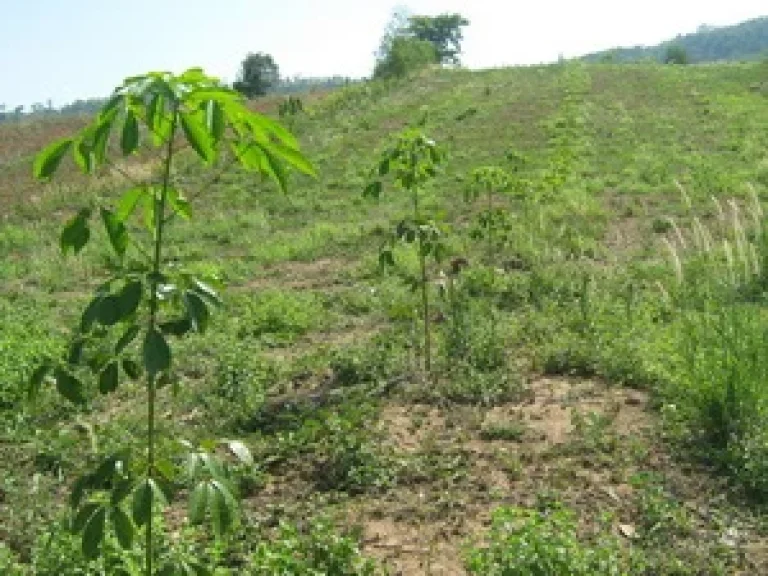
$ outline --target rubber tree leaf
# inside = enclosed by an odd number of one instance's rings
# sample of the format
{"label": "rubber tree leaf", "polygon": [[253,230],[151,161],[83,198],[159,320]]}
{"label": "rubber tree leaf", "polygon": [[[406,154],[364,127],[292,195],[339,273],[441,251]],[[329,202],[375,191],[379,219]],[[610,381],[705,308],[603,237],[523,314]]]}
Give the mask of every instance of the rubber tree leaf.
{"label": "rubber tree leaf", "polygon": [[139,140],[139,130],[138,121],[134,111],[130,107],[126,111],[121,136],[121,149],[123,154],[126,155],[132,154],[138,148]]}
{"label": "rubber tree leaf", "polygon": [[117,389],[119,378],[119,372],[117,360],[113,360],[106,365],[99,374],[98,385],[100,393],[105,394],[113,392]]}
{"label": "rubber tree leaf", "polygon": [[192,524],[199,524],[204,520],[207,507],[210,485],[206,480],[197,484],[190,495],[189,508],[189,519]]}
{"label": "rubber tree leaf", "polygon": [[310,162],[297,150],[281,144],[277,142],[272,142],[267,147],[270,152],[283,161],[289,166],[309,176],[316,176],[316,171]]}
{"label": "rubber tree leaf", "polygon": [[182,297],[188,317],[194,330],[200,333],[204,333],[207,328],[210,316],[207,304],[199,295],[191,291],[186,291]]}
{"label": "rubber tree leaf", "polygon": [[207,163],[212,163],[216,158],[214,143],[213,139],[199,118],[193,113],[181,112],[179,116],[181,121],[182,128],[188,142],[198,155]]}
{"label": "rubber tree leaf", "polygon": [[136,380],[140,378],[141,374],[141,370],[139,364],[134,360],[130,358],[124,358],[121,362],[122,369],[131,380]]}
{"label": "rubber tree leaf", "polygon": [[83,531],[82,538],[82,550],[85,557],[89,559],[97,558],[99,549],[104,539],[106,514],[105,507],[99,507],[88,520]]}
{"label": "rubber tree leaf", "polygon": [[59,166],[61,161],[72,145],[74,140],[71,138],[65,138],[54,142],[45,147],[35,158],[33,164],[33,174],[36,179],[45,180],[49,179]]}
{"label": "rubber tree leaf", "polygon": [[212,523],[215,536],[220,539],[231,527],[234,519],[235,507],[234,498],[224,484],[216,480],[210,482],[210,490],[208,499]]}
{"label": "rubber tree leaf", "polygon": [[141,280],[132,280],[126,283],[117,295],[118,305],[120,312],[120,318],[123,320],[135,314],[141,302],[143,295],[143,285]]}
{"label": "rubber tree leaf", "polygon": [[139,527],[144,526],[149,520],[153,506],[153,491],[151,483],[152,479],[146,479],[139,484],[134,491],[132,502],[132,515],[134,523]]}
{"label": "rubber tree leaf", "polygon": [[120,507],[116,506],[111,509],[110,516],[113,528],[119,544],[122,548],[127,550],[132,547],[134,534],[135,531],[134,526],[128,515]]}
{"label": "rubber tree leaf", "polygon": [[136,338],[140,330],[139,326],[135,324],[131,324],[121,336],[115,346],[115,355],[123,354],[122,353]]}
{"label": "rubber tree leaf", "polygon": [[175,188],[169,188],[167,197],[169,205],[174,212],[185,219],[190,219],[192,215],[189,201]]}
{"label": "rubber tree leaf", "polygon": [[92,211],[88,208],[83,208],[67,223],[62,231],[60,238],[60,245],[62,253],[65,254],[71,249],[77,255],[90,239],[90,231],[88,222]]}
{"label": "rubber tree leaf", "polygon": [[[79,507],[72,523],[72,532],[77,533],[82,532],[82,531],[95,513],[101,507],[97,504],[92,502],[88,502]],[[80,481],[87,481],[88,477],[82,477],[77,480]]]}
{"label": "rubber tree leaf", "polygon": [[98,322],[105,326],[112,326],[118,323],[122,318],[121,302],[119,297],[116,295],[108,295],[100,298],[97,310],[97,318]]}
{"label": "rubber tree leaf", "polygon": [[125,191],[117,202],[116,211],[116,218],[122,222],[125,222],[134,212],[141,198],[148,193],[146,187],[142,186],[138,186]]}
{"label": "rubber tree leaf", "polygon": [[78,404],[84,402],[83,389],[83,384],[74,376],[62,368],[60,367],[55,370],[54,375],[57,390],[63,397],[72,402]]}
{"label": "rubber tree leaf", "polygon": [[121,258],[125,255],[130,240],[128,232],[122,220],[112,211],[105,208],[100,208],[101,216],[110,242],[116,254]]}
{"label": "rubber tree leaf", "polygon": [[162,333],[157,328],[153,328],[146,333],[142,352],[143,354],[144,368],[152,379],[159,373],[165,371],[170,367],[171,361],[171,351],[165,338]]}

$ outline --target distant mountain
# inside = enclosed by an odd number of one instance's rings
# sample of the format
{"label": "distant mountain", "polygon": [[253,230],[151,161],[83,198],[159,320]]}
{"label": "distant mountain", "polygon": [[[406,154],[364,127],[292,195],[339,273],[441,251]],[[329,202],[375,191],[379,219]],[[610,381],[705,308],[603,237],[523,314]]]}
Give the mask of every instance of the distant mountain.
{"label": "distant mountain", "polygon": [[763,57],[768,57],[768,15],[730,26],[716,27],[703,25],[694,33],[683,35],[654,46],[643,46],[616,48],[586,55],[582,59],[593,62],[610,60],[620,62],[647,60],[663,61],[668,47],[679,46],[685,50],[690,62],[706,62],[736,60],[753,60]]}

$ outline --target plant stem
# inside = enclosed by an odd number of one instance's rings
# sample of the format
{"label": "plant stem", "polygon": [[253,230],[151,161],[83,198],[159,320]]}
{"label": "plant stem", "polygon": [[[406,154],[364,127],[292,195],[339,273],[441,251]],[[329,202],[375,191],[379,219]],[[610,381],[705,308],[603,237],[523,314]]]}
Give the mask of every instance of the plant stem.
{"label": "plant stem", "polygon": [[[155,225],[153,266],[150,281],[150,311],[148,323],[148,333],[156,330],[158,306],[158,284],[160,279],[162,259],[162,245],[165,220],[164,216],[170,181],[173,156],[173,144],[177,123],[178,104],[172,108],[172,123],[164,163],[164,169],[161,193],[159,198],[155,197]],[[147,480],[152,480],[154,476],[155,450],[155,413],[156,387],[155,374],[149,374],[147,381],[147,459],[146,474]],[[154,492],[149,501],[149,514],[146,532],[145,557],[145,570],[146,576],[152,576],[153,548],[153,510]]]}
{"label": "plant stem", "polygon": [[[422,232],[420,229],[418,233],[418,253],[420,265],[421,277],[422,307],[422,311],[424,327],[424,345],[425,371],[428,375],[431,371],[431,339],[429,319],[429,304],[427,278],[426,259],[423,252],[423,245]],[[413,188],[412,193],[414,216],[414,220],[417,226],[421,225],[420,211],[419,207],[418,188]]]}
{"label": "plant stem", "polygon": [[422,242],[420,238],[419,243],[421,274],[422,302],[424,327],[425,349],[425,370],[428,375],[431,371],[431,341],[430,334],[429,311],[429,304],[427,278],[426,263],[426,259],[422,252]]}
{"label": "plant stem", "polygon": [[492,220],[493,217],[492,212],[493,207],[492,200],[492,189],[488,188],[487,195],[488,211],[486,224],[487,228],[487,258],[489,266],[492,262],[493,256],[493,240],[492,235],[493,231]]}

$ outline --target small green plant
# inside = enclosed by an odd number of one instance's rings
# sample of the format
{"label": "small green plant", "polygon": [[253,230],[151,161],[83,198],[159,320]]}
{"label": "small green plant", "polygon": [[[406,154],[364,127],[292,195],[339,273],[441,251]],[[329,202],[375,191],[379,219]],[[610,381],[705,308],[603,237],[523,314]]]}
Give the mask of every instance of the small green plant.
{"label": "small green plant", "polygon": [[421,307],[424,335],[424,369],[428,375],[431,371],[431,340],[429,294],[429,280],[427,260],[430,256],[439,263],[446,251],[442,230],[434,220],[424,215],[420,203],[420,197],[425,185],[435,177],[444,159],[444,155],[434,141],[416,129],[409,129],[401,134],[393,145],[383,152],[375,171],[375,178],[365,188],[364,195],[378,199],[383,189],[382,178],[391,173],[396,187],[410,195],[412,203],[412,216],[399,222],[389,240],[382,248],[380,254],[380,264],[394,266],[394,245],[398,241],[415,246],[420,268],[420,276],[411,283],[413,288],[421,291]]}
{"label": "small green plant", "polygon": [[486,260],[488,264],[492,264],[494,260],[495,248],[495,232],[506,219],[506,212],[502,209],[495,209],[493,200],[495,195],[508,189],[510,185],[510,178],[508,173],[501,168],[493,166],[487,166],[474,169],[471,175],[471,185],[466,194],[467,199],[475,200],[484,192],[486,204],[484,211],[479,215],[479,224],[486,239]]}
{"label": "small green plant", "polygon": [[372,576],[378,572],[375,563],[362,555],[357,543],[351,536],[334,533],[331,525],[325,520],[312,522],[312,528],[304,533],[297,526],[282,522],[274,541],[260,543],[248,561],[248,574],[282,574],[286,575],[315,574],[324,574],[338,576]]}
{"label": "small green plant", "polygon": [[[35,397],[49,378],[63,397],[75,404],[86,404],[92,391],[91,378],[100,394],[112,394],[126,379],[144,382],[147,409],[145,452],[133,454],[129,445],[104,457],[95,469],[76,480],[69,500],[73,511],[72,529],[81,536],[83,554],[93,559],[103,551],[109,526],[121,548],[131,549],[136,535],[143,527],[145,539],[144,574],[153,575],[154,522],[181,475],[176,464],[157,455],[157,396],[162,388],[178,386],[173,370],[172,339],[206,331],[212,310],[221,300],[209,283],[167,260],[167,227],[176,219],[192,218],[190,201],[175,180],[174,163],[181,153],[183,141],[208,166],[238,164],[274,179],[284,189],[287,183],[288,167],[313,175],[312,165],[300,154],[296,140],[278,124],[248,109],[239,95],[196,68],[179,75],[156,72],[125,79],[92,122],[74,136],[51,143],[34,159],[34,177],[49,180],[70,151],[78,167],[86,174],[97,174],[102,167],[123,171],[111,157],[117,148],[125,158],[136,158],[145,147],[156,151],[149,161],[155,176],[135,184],[121,195],[113,206],[107,198],[98,198],[78,212],[65,226],[60,238],[61,251],[79,253],[91,239],[91,221],[95,214],[100,218],[112,256],[110,267],[113,275],[101,284],[82,314],[63,359],[47,358],[29,379],[29,396]],[[217,537],[226,532],[234,520],[235,504],[225,467],[213,455],[218,443],[208,442],[198,449],[186,442],[178,444],[191,450],[186,459],[186,478],[196,483],[190,495],[190,520],[195,524],[210,516]],[[246,465],[252,465],[249,451],[241,442],[226,442],[232,453]]]}
{"label": "small green plant", "polygon": [[494,512],[487,546],[473,549],[468,553],[467,566],[469,573],[485,576],[522,576],[539,575],[544,576],[565,575],[572,576],[617,575],[625,574],[621,567],[622,561],[619,545],[615,538],[604,535],[587,544],[579,539],[577,520],[573,512],[557,504],[544,510],[533,510],[517,508],[500,508]]}

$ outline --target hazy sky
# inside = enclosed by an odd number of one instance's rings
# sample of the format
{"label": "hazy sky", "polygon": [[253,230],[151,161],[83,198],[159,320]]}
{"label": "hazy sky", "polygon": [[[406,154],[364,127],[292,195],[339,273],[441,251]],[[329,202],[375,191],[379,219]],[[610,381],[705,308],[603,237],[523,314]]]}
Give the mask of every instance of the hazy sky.
{"label": "hazy sky", "polygon": [[465,30],[463,63],[472,68],[544,62],[621,45],[653,44],[678,34],[693,31],[701,24],[729,24],[768,14],[767,0],[637,0],[633,1],[579,0],[321,0],[0,0],[0,103],[11,105],[45,101],[50,97],[56,106],[83,97],[107,95],[126,75],[161,69],[180,71],[191,66],[201,66],[210,73],[233,81],[242,58],[251,50],[272,53],[283,75],[319,76],[337,74],[356,77],[370,74],[375,49],[395,5],[406,5],[413,13],[430,14],[459,11],[472,22]]}

